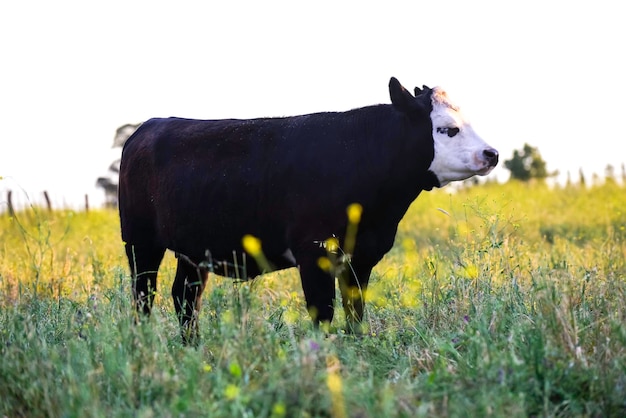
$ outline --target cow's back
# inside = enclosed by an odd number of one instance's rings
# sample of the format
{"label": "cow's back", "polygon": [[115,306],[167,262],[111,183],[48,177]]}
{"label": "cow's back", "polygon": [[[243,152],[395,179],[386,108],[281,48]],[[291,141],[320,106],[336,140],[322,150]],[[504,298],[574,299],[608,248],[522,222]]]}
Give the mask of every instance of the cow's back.
{"label": "cow's back", "polygon": [[229,257],[234,249],[240,249],[242,236],[251,234],[262,238],[265,251],[283,253],[286,249],[286,223],[291,212],[285,199],[290,189],[297,196],[295,172],[298,168],[298,152],[289,150],[294,144],[288,145],[291,119],[222,120],[208,121],[171,118],[148,120],[127,142],[123,150],[120,174],[120,213],[123,239],[127,242],[157,242],[163,247],[201,258],[203,251],[210,248],[216,257]]}
{"label": "cow's back", "polygon": [[241,238],[249,233],[262,239],[264,252],[281,254],[298,240],[308,243],[345,232],[345,209],[350,203],[358,202],[366,206],[377,198],[377,192],[389,167],[388,149],[395,149],[379,137],[393,138],[398,125],[389,106],[378,106],[349,112],[314,114],[294,117],[245,120],[222,120],[152,119],[143,124],[127,142],[123,151],[120,175],[120,212],[123,238],[127,243],[157,241],[162,247],[201,258],[207,248],[217,257],[231,257],[232,251],[241,249]]}
{"label": "cow's back", "polygon": [[[207,241],[220,240],[225,245],[235,244],[233,239],[228,242],[230,236],[237,233],[236,225],[253,218],[250,213],[257,200],[254,174],[259,172],[260,157],[249,158],[258,152],[252,148],[254,143],[244,131],[252,129],[240,121],[200,121],[171,118],[149,120],[125,143],[120,171],[120,214],[123,239],[128,242],[158,241],[163,247],[189,253],[197,246],[207,247]],[[250,229],[248,225],[239,228]]]}

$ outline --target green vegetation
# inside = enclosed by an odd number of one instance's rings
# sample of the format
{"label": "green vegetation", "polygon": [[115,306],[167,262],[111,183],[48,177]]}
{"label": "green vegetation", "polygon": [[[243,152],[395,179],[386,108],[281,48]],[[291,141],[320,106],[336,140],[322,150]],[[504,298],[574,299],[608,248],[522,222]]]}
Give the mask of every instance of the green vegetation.
{"label": "green vegetation", "polygon": [[548,177],[557,175],[559,172],[548,173],[546,163],[541,156],[538,148],[530,146],[529,144],[525,144],[522,150],[515,150],[511,159],[503,161],[505,168],[509,170],[511,175],[511,180],[529,181],[534,179],[539,180],[544,180]]}
{"label": "green vegetation", "polygon": [[173,257],[168,255],[162,268],[154,316],[135,325],[130,300],[130,286],[116,211],[92,211],[88,213],[25,211],[12,218],[0,214],[0,417],[145,417],[164,416],[257,417],[534,416],[626,416],[626,189],[613,182],[589,189],[572,187],[552,190],[543,185],[510,182],[504,185],[488,184],[455,192],[450,188],[422,194],[400,225],[396,246],[375,269],[368,298],[365,336],[356,337],[342,333],[343,313],[339,312],[329,335],[313,330],[307,315],[296,271],[281,271],[241,285],[216,277],[209,278],[200,323],[202,338],[197,348],[182,347],[169,293],[175,265]]}

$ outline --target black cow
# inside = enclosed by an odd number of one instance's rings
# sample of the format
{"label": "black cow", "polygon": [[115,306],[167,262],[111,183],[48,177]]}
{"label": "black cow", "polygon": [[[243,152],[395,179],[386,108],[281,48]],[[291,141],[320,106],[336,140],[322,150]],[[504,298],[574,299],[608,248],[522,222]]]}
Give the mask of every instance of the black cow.
{"label": "black cow", "polygon": [[[177,253],[178,265],[171,292],[186,343],[197,336],[197,317],[208,272],[245,279],[254,277],[271,269],[298,267],[308,309],[316,324],[333,320],[336,278],[338,278],[349,329],[358,328],[363,316],[363,292],[367,287],[371,270],[392,247],[398,224],[411,203],[422,192],[451,182],[489,173],[498,162],[498,152],[477,136],[459,111],[440,88],[416,88],[414,97],[394,77],[388,83],[392,105],[381,104],[344,112],[318,113],[291,117],[244,120],[226,120],[152,119],[144,123],[128,140],[123,149],[119,186],[119,205],[122,235],[131,270],[134,300],[139,311],[149,315],[157,284],[157,272],[166,248]],[[246,256],[242,240],[246,236],[257,237],[262,247],[262,262],[258,263]],[[349,226],[346,207],[362,209],[362,216],[354,216],[359,225]],[[353,237],[345,235],[351,229]]]}

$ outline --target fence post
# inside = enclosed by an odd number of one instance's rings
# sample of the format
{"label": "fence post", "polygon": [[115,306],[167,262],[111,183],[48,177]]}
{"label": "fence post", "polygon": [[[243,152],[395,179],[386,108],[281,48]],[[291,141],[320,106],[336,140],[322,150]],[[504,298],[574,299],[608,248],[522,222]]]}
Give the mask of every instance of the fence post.
{"label": "fence post", "polygon": [[52,210],[52,206],[51,201],[49,195],[47,191],[43,191],[44,199],[45,199],[48,211],[51,212]]}
{"label": "fence post", "polygon": [[85,194],[84,198],[85,202],[85,212],[89,212],[89,201],[88,194]]}
{"label": "fence post", "polygon": [[15,215],[12,199],[12,190],[8,190],[7,193],[8,211],[9,216],[12,217]]}

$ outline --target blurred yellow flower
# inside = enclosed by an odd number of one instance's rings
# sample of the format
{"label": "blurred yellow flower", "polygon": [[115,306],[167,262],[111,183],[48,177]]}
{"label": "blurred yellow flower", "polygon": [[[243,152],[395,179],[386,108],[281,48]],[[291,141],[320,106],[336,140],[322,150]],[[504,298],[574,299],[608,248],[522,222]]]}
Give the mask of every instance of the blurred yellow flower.
{"label": "blurred yellow flower", "polygon": [[292,309],[287,309],[285,313],[284,312],[283,317],[286,323],[291,325],[295,324],[298,320],[300,316],[298,312],[296,310]]}
{"label": "blurred yellow flower", "polygon": [[237,362],[231,362],[229,366],[229,371],[231,375],[237,378],[241,378],[242,374],[242,370],[240,366]]}
{"label": "blurred yellow flower", "polygon": [[338,358],[333,355],[329,355],[326,360],[327,366],[327,386],[331,394],[332,412],[331,416],[338,418],[342,418],[347,416],[342,391],[342,381],[339,372],[341,366]]}
{"label": "blurred yellow flower", "polygon": [[239,387],[233,384],[228,384],[225,389],[224,392],[225,397],[229,400],[233,400],[237,398],[239,395],[240,391]]}
{"label": "blurred yellow flower", "polygon": [[360,222],[363,208],[361,207],[363,206],[358,203],[352,203],[347,207],[347,211],[348,219],[351,224],[357,224]]}
{"label": "blurred yellow flower", "polygon": [[478,268],[473,264],[469,264],[465,267],[465,271],[468,277],[472,279],[476,279],[478,276]]}
{"label": "blurred yellow flower", "polygon": [[284,403],[282,402],[278,402],[274,404],[272,408],[272,412],[271,416],[277,418],[286,416],[286,407]]}
{"label": "blurred yellow flower", "polygon": [[336,253],[339,248],[339,242],[337,238],[333,237],[329,238],[325,241],[325,247],[328,253]]}
{"label": "blurred yellow flower", "polygon": [[327,385],[331,393],[341,393],[342,388],[342,384],[341,377],[338,375],[334,373],[330,373],[327,378]]}
{"label": "blurred yellow flower", "polygon": [[320,257],[317,263],[319,268],[327,272],[329,272],[331,270],[332,266],[332,264],[328,257]]}
{"label": "blurred yellow flower", "polygon": [[258,238],[251,235],[245,235],[242,240],[242,244],[244,248],[244,250],[254,257],[255,257],[261,254],[261,242]]}

